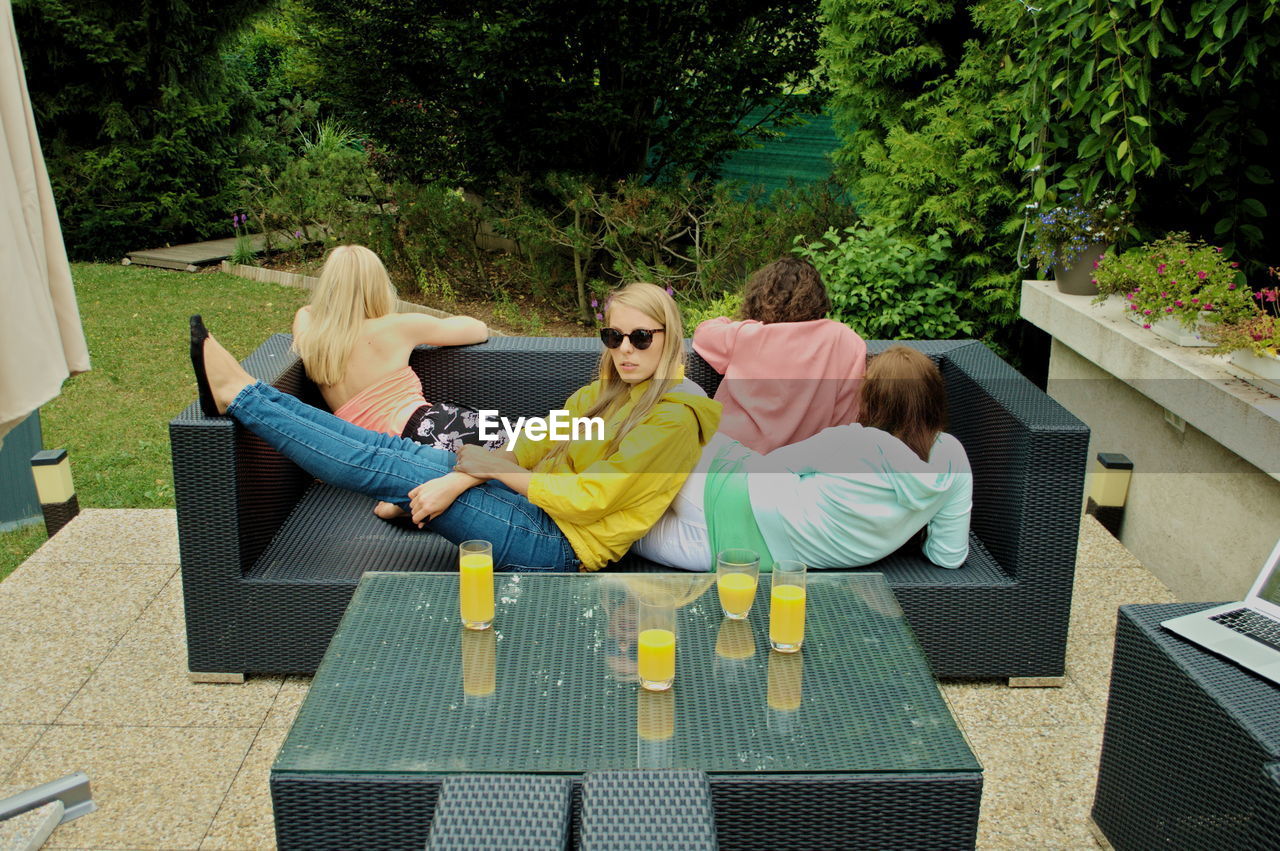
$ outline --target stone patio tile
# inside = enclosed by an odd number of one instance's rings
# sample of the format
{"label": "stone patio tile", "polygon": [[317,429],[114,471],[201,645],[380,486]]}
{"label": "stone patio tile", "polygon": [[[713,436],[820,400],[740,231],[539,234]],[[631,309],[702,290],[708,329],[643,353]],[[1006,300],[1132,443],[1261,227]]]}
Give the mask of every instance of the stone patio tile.
{"label": "stone patio tile", "polygon": [[1068,639],[1068,675],[1084,689],[1099,708],[1099,712],[1104,713],[1110,686],[1110,677],[1114,647],[1114,636],[1109,634],[1103,635],[1072,632]]}
{"label": "stone patio tile", "polygon": [[32,562],[28,561],[12,573],[0,586],[0,622],[8,629],[24,632],[98,631],[118,637],[124,633],[178,569],[174,565],[71,563],[46,561]]}
{"label": "stone patio tile", "polygon": [[1176,596],[1152,574],[1147,570],[1122,571],[1106,568],[1077,567],[1071,615],[1071,631],[1082,634],[1114,634],[1117,608],[1121,605],[1139,603],[1159,603],[1176,602]]}
{"label": "stone patio tile", "polygon": [[150,659],[152,664],[167,665],[170,670],[187,671],[186,638],[180,575],[176,571],[118,643],[106,661],[135,662],[140,659]]}
{"label": "stone patio tile", "polygon": [[57,726],[50,728],[30,754],[14,769],[8,784],[24,789],[80,770],[89,776],[97,811],[57,827],[45,848],[108,849],[197,849],[254,740],[255,731],[246,729]]}
{"label": "stone patio tile", "polygon": [[953,714],[966,730],[972,727],[1043,727],[1063,725],[1078,726],[1091,724],[1097,720],[1098,704],[1096,696],[1069,677],[1064,685],[1056,688],[1011,688],[1002,681],[978,680],[945,680],[940,682],[940,688],[949,703]]}
{"label": "stone patio tile", "polygon": [[39,548],[27,561],[55,561],[88,564],[121,563],[179,564],[175,509],[85,509],[56,535]]}
{"label": "stone patio tile", "polygon": [[11,769],[23,758],[47,728],[47,725],[0,724],[0,782],[4,782]]}
{"label": "stone patio tile", "polygon": [[1102,731],[1101,725],[1052,729],[1026,728],[1016,731],[993,727],[965,729],[985,772],[977,848],[1097,848],[1086,821],[1092,803]]}
{"label": "stone patio tile", "polygon": [[287,727],[263,728],[258,734],[226,797],[214,818],[212,826],[201,844],[200,849],[224,849],[238,851],[242,849],[275,849],[275,841],[273,814],[269,788],[269,772],[287,733]]}
{"label": "stone patio tile", "polygon": [[58,632],[0,631],[0,724],[51,724],[85,683],[109,652],[116,640],[115,636],[99,632],[75,632],[65,630]]}
{"label": "stone patio tile", "polygon": [[292,724],[301,705],[309,690],[311,681],[311,677],[292,676],[286,678],[264,723],[264,727],[276,728],[281,727],[288,729]]}
{"label": "stone patio tile", "polygon": [[1092,516],[1086,515],[1082,521],[1077,554],[1077,567],[1101,568],[1144,569],[1140,562]]}
{"label": "stone patio tile", "polygon": [[252,677],[242,684],[190,683],[184,659],[175,665],[171,647],[161,646],[150,652],[141,647],[128,654],[116,655],[101,664],[58,718],[61,724],[130,725],[165,727],[247,727],[256,729],[263,724],[282,682],[281,677]]}

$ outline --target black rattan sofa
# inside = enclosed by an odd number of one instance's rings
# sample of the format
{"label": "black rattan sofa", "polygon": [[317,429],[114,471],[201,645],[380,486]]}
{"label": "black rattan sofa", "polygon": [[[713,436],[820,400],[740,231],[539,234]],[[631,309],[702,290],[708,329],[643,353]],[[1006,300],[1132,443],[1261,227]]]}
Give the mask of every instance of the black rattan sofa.
{"label": "black rattan sofa", "polygon": [[[376,520],[370,499],[318,483],[227,417],[205,418],[194,403],[170,423],[190,672],[196,680],[236,680],[246,673],[313,673],[360,578],[366,570],[403,571],[453,569],[456,550],[436,535]],[[884,573],[938,677],[1007,678],[1019,684],[1052,684],[1063,672],[1088,439],[1087,427],[977,341],[909,342],[934,358],[942,370],[949,398],[950,431],[965,445],[975,474],[970,559],[957,571],[938,568],[906,549],[864,569]],[[412,360],[428,399],[446,399],[523,416],[546,415],[589,378],[598,357],[600,343],[589,339],[503,337],[470,347],[417,350]],[[244,362],[250,372],[284,391],[323,405],[284,335],[274,335]],[[713,393],[720,377],[694,354],[689,375]],[[614,569],[663,569],[631,558]],[[872,341],[872,356],[890,343]]]}

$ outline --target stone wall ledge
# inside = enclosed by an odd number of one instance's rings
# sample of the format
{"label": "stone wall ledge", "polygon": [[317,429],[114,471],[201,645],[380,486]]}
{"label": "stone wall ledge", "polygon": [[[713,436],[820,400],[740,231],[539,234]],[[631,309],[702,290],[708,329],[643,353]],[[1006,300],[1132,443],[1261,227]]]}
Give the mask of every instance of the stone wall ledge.
{"label": "stone wall ledge", "polygon": [[1054,339],[1194,427],[1274,479],[1280,480],[1280,398],[1245,381],[1246,374],[1223,356],[1206,355],[1202,349],[1180,347],[1127,320],[1122,299],[1114,295],[1102,304],[1092,304],[1093,297],[1061,294],[1053,281],[1027,281],[1022,284],[1020,315],[1051,335]]}

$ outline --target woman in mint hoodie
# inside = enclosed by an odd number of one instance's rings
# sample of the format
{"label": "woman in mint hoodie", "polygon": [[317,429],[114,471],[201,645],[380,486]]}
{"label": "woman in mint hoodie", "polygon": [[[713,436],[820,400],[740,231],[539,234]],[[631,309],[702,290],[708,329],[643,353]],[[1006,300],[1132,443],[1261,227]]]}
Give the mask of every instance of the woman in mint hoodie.
{"label": "woman in mint hoodie", "polygon": [[923,554],[938,567],[959,568],[967,557],[973,479],[966,453],[957,439],[944,432],[946,403],[941,374],[930,359],[916,350],[896,345],[871,360],[863,383],[859,422],[826,429],[807,439],[762,455],[720,434],[708,444],[696,469],[659,521],[631,550],[658,563],[689,570],[712,570],[715,552],[728,547],[748,547],[760,551],[762,568],[782,559],[800,560],[812,568],[855,567],[870,564],[892,553],[923,530]]}

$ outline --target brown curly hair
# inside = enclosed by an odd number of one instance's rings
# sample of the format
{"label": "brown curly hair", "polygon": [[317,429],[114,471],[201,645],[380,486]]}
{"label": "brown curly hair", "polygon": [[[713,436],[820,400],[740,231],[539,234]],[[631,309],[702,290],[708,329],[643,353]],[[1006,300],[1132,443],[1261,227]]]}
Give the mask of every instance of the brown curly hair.
{"label": "brown curly hair", "polygon": [[831,302],[818,271],[807,261],[794,257],[784,257],[763,267],[752,274],[745,285],[740,318],[756,320],[766,324],[782,322],[800,322],[823,318],[831,308]]}

